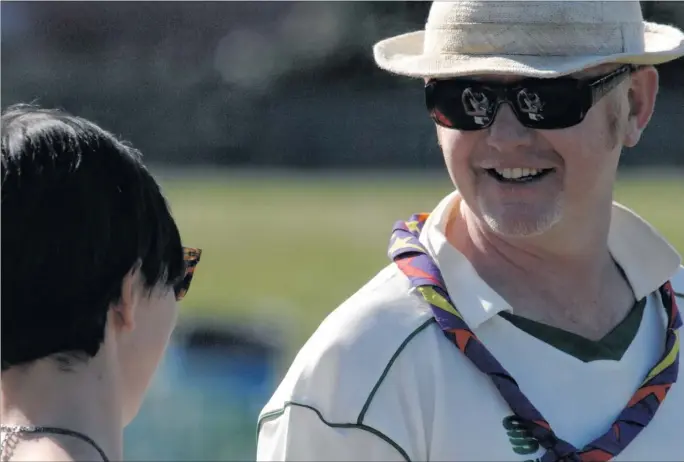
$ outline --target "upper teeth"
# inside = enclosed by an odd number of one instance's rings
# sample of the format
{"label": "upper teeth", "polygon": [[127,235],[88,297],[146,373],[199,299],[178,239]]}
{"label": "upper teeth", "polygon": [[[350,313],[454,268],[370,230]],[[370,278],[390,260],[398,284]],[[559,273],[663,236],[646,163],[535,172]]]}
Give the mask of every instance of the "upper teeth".
{"label": "upper teeth", "polygon": [[503,177],[509,179],[515,179],[524,177],[529,176],[535,176],[543,171],[540,169],[528,168],[507,168],[503,169],[495,169],[496,172]]}

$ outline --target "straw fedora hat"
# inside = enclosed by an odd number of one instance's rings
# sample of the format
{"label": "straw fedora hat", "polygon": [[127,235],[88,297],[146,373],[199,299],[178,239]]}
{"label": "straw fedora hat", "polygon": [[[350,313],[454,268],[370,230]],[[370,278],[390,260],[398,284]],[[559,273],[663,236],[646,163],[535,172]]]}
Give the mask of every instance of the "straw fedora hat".
{"label": "straw fedora hat", "polygon": [[444,78],[477,74],[504,74],[544,78],[551,78],[569,74],[604,63],[630,63],[640,65],[655,65],[676,59],[684,55],[684,32],[674,27],[644,21],[639,1],[480,1],[433,2],[425,29],[382,40],[374,46],[374,58],[379,67],[395,74],[421,78]]}

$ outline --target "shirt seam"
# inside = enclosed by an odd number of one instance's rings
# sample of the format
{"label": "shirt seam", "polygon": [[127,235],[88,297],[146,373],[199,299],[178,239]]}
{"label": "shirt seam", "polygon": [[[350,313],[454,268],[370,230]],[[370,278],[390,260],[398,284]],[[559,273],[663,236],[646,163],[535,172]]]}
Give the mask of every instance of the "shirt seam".
{"label": "shirt seam", "polygon": [[431,317],[410,333],[400,345],[390,359],[378,380],[369,395],[357,419],[357,424],[362,424],[373,399],[397,359],[411,341],[415,337],[426,328],[436,322],[435,317]]}
{"label": "shirt seam", "polygon": [[376,436],[394,448],[402,457],[407,462],[412,462],[407,452],[397,443],[391,438],[374,427],[361,423],[336,423],[327,421],[319,410],[313,406],[291,401],[286,401],[281,408],[264,414],[259,419],[257,425],[257,439],[263,423],[281,417],[285,412],[288,407],[294,406],[304,408],[314,412],[322,423],[331,428],[347,428],[363,430]]}

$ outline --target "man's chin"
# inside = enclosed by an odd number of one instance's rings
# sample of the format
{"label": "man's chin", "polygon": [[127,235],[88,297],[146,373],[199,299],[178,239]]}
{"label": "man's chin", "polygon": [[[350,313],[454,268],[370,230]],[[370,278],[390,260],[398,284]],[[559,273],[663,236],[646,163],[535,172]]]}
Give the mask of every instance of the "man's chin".
{"label": "man's chin", "polygon": [[560,217],[551,214],[523,217],[499,216],[485,213],[483,216],[485,222],[490,230],[501,237],[516,238],[533,238],[547,233],[560,221]]}

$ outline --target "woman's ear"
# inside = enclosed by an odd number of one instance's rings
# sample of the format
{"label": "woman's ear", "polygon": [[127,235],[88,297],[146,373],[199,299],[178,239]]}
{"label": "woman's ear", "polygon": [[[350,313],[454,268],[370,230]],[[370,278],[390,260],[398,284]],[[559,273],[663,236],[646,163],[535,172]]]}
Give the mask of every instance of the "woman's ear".
{"label": "woman's ear", "polygon": [[135,314],[141,294],[140,265],[139,263],[132,267],[130,271],[124,276],[121,286],[121,295],[119,300],[110,308],[113,315],[113,323],[116,328],[125,331],[132,331],[135,327]]}

